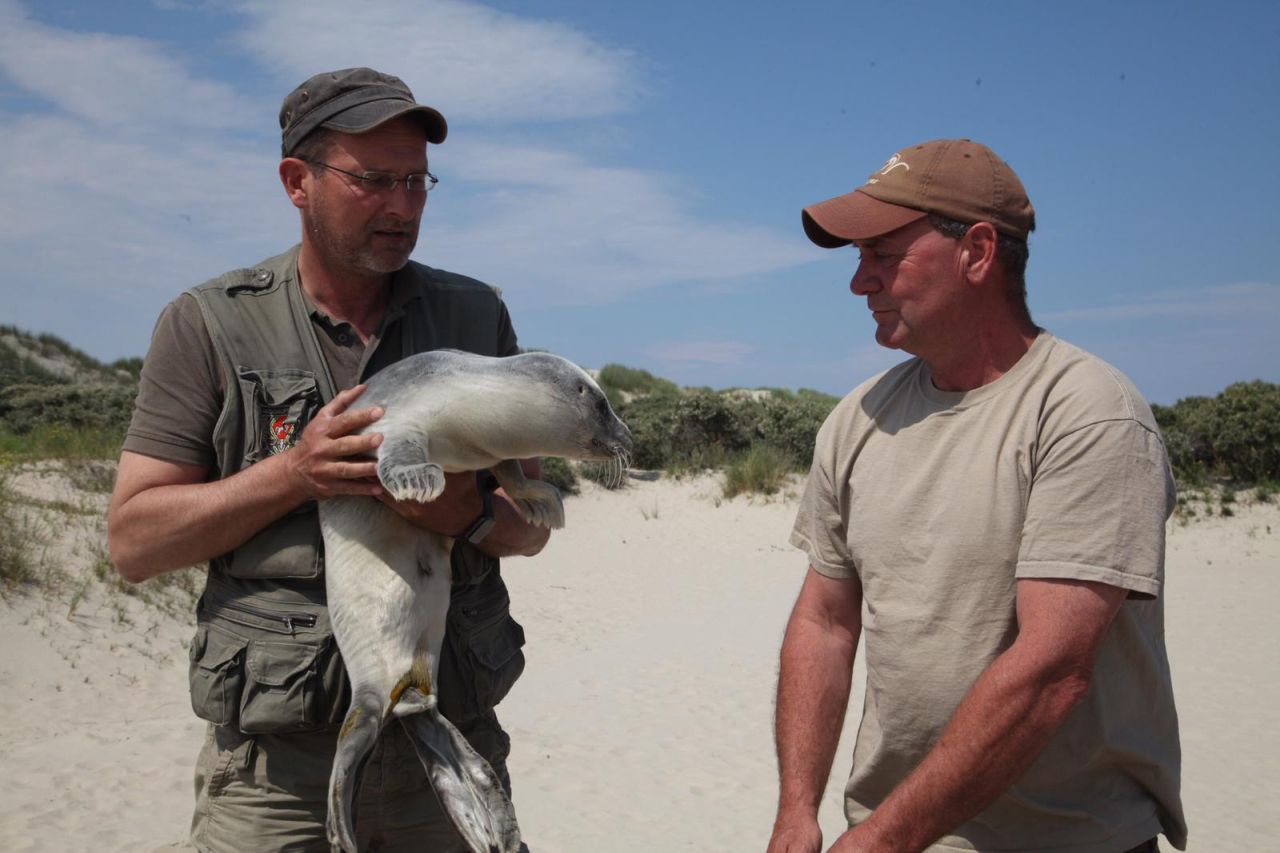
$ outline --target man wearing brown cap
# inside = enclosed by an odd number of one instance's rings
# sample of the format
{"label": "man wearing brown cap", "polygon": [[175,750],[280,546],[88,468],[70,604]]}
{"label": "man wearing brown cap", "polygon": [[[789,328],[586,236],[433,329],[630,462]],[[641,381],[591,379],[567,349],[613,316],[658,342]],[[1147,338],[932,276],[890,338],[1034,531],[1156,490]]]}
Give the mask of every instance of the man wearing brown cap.
{"label": "man wearing brown cap", "polygon": [[864,640],[868,685],[844,801],[850,826],[831,851],[977,850],[1100,853],[1155,850],[1158,833],[1183,850],[1187,834],[1179,797],[1180,749],[1162,622],[1164,524],[1176,497],[1162,439],[1147,404],[1119,371],[1034,325],[1026,305],[1023,279],[1034,212],[1019,179],[988,147],[965,140],[938,140],[898,151],[857,190],[804,209],[803,223],[810,240],[826,248],[853,244],[860,256],[850,287],[872,310],[878,343],[915,356],[859,386],[837,406],[821,430],[791,541],[807,553],[810,565],[782,643],[776,724],[781,797],[769,851],[819,851],[822,840],[816,816],[846,710],[856,646]]}
{"label": "man wearing brown cap", "polygon": [[[316,501],[339,493],[382,496],[369,455],[381,437],[354,433],[380,418],[380,410],[347,411],[368,375],[410,354],[446,346],[498,357],[516,353],[518,341],[499,291],[479,281],[409,261],[434,176],[428,169],[427,146],[444,142],[448,126],[438,110],[418,104],[401,79],[361,67],[316,75],[291,92],[282,105],[280,182],[301,217],[301,243],[284,253],[193,288],[172,302],[157,322],[108,515],[111,555],[122,577],[135,582],[202,561],[210,562],[191,650],[192,707],[210,726],[196,771],[197,797],[191,841],[200,851],[329,851],[324,829],[330,764],[350,693],[328,621]],[[522,629],[512,620],[497,557],[539,552],[548,534],[525,523],[492,479],[454,473],[440,500],[391,505],[424,528],[452,537],[454,589],[440,669],[439,706],[506,783],[508,740],[492,710],[523,670]],[[399,726],[389,726],[363,773],[356,830],[361,849],[454,851],[466,848],[441,811],[414,751]]]}

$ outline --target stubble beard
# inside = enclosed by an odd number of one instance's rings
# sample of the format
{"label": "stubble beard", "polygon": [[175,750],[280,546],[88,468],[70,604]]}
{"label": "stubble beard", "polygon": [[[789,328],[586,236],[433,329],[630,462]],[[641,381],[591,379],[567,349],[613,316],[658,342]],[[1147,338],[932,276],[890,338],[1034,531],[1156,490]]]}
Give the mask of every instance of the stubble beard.
{"label": "stubble beard", "polygon": [[[312,217],[309,229],[314,247],[324,260],[325,266],[356,276],[365,277],[391,274],[403,268],[406,264],[416,244],[417,228],[401,222],[389,223],[372,223],[360,232],[349,234],[330,227],[328,220],[324,215]],[[377,225],[389,225],[408,231],[406,247],[398,249],[377,249],[372,243]]]}

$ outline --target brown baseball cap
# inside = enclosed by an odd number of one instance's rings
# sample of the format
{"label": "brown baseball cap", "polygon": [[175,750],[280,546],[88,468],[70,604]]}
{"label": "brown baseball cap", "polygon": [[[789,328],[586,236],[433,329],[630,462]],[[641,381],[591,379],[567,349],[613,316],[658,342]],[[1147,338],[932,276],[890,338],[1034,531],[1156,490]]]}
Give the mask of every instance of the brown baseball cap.
{"label": "brown baseball cap", "polygon": [[898,151],[860,187],[846,194],[803,208],[802,223],[811,242],[828,249],[886,234],[933,213],[965,223],[989,222],[1000,232],[1024,240],[1035,227],[1034,211],[1021,182],[1012,169],[987,146],[966,139],[929,141]]}
{"label": "brown baseball cap", "polygon": [[354,134],[364,133],[398,116],[413,115],[421,120],[427,132],[428,143],[439,144],[447,137],[447,124],[442,114],[434,108],[418,104],[406,84],[397,77],[362,67],[321,73],[310,78],[295,89],[284,100],[279,117],[282,134],[282,156],[288,156],[306,136],[321,127]]}

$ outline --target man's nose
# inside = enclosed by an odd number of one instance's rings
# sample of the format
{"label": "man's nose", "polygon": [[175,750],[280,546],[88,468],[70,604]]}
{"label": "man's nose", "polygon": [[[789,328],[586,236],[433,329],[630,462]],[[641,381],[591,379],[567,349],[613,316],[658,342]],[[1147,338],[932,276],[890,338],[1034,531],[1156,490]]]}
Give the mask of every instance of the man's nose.
{"label": "man's nose", "polygon": [[866,262],[860,261],[850,282],[850,289],[853,294],[859,296],[864,296],[877,289],[877,283],[874,275]]}
{"label": "man's nose", "polygon": [[425,192],[409,190],[404,181],[398,181],[395,187],[383,193],[383,200],[385,211],[407,219],[412,218],[421,212],[425,204],[427,196]]}

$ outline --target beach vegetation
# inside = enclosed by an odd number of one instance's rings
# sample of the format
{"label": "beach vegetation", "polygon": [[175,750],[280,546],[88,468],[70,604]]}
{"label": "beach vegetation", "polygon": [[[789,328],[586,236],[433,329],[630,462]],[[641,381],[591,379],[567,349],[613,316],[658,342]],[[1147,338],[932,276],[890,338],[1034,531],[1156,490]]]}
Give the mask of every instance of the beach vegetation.
{"label": "beach vegetation", "polygon": [[781,489],[794,467],[785,453],[770,445],[758,444],[752,446],[750,450],[732,459],[725,469],[724,497],[729,498],[746,493],[773,495]]}
{"label": "beach vegetation", "polygon": [[570,462],[562,457],[542,457],[541,462],[541,474],[542,480],[554,486],[563,494],[573,495],[579,493],[579,478]]}
{"label": "beach vegetation", "polygon": [[1201,486],[1214,480],[1228,480],[1241,484],[1280,480],[1280,385],[1255,380],[1232,384],[1215,397],[1186,397],[1171,406],[1154,405],[1152,409],[1163,435],[1169,458],[1177,479],[1184,486]]}
{"label": "beach vegetation", "polygon": [[41,579],[42,556],[49,541],[49,532],[37,514],[27,509],[11,486],[11,471],[6,465],[0,465],[0,592],[35,584]]}

